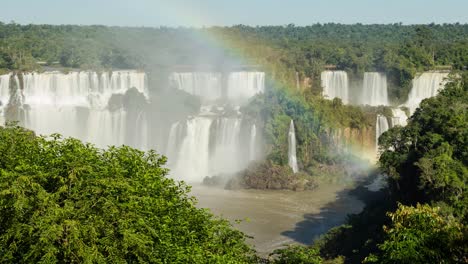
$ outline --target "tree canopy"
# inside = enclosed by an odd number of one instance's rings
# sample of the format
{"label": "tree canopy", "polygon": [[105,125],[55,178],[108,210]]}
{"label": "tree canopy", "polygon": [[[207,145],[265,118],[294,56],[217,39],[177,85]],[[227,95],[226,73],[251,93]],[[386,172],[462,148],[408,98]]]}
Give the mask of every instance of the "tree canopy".
{"label": "tree canopy", "polygon": [[62,139],[58,134],[48,138],[34,136],[33,132],[11,125],[0,129],[0,262],[5,263],[242,263],[252,261],[253,251],[245,244],[245,234],[232,228],[228,221],[216,218],[206,210],[195,208],[196,200],[188,195],[189,189],[184,183],[178,183],[167,177],[168,170],[164,168],[166,159],[152,151],[144,152],[124,146],[102,150],[74,139]]}

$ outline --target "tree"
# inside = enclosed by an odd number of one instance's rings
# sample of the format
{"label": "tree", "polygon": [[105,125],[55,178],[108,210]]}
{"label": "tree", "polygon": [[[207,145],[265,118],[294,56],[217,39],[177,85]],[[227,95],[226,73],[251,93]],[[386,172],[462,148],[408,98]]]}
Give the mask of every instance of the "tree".
{"label": "tree", "polygon": [[111,147],[107,150],[96,149],[92,144],[84,144],[75,139],[62,139],[57,133],[48,139],[36,136],[30,131],[10,125],[0,129],[0,262],[5,263],[192,263],[243,263],[252,261],[253,252],[245,243],[246,236],[239,231],[234,230],[226,220],[216,218],[206,210],[195,208],[196,200],[188,195],[189,187],[166,177],[168,172],[164,167],[166,158],[151,151],[146,153],[129,147]]}
{"label": "tree", "polygon": [[468,74],[454,76],[443,91],[436,97],[424,100],[420,107],[410,119],[408,126],[401,128],[394,128],[386,133],[379,139],[379,143],[384,151],[380,158],[380,163],[384,172],[390,176],[389,180],[390,186],[396,199],[404,203],[414,204],[418,202],[429,203],[443,203],[453,210],[456,215],[462,218],[467,216],[468,192],[468,151],[468,112]]}
{"label": "tree", "polygon": [[367,258],[367,263],[372,262],[385,264],[396,263],[408,264],[417,263],[466,263],[468,260],[468,242],[466,236],[467,228],[452,217],[445,217],[440,212],[440,208],[436,208],[419,204],[415,207],[400,205],[395,213],[388,213],[393,223],[388,227],[384,227],[387,238],[379,247],[382,252],[378,255],[372,255]]}

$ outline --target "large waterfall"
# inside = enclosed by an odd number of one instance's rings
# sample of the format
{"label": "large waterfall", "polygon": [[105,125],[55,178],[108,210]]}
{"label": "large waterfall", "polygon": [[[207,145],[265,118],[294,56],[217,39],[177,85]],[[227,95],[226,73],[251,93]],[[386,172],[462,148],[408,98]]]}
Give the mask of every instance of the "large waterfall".
{"label": "large waterfall", "polygon": [[[129,144],[136,147],[145,147],[147,131],[140,131],[147,129],[146,123],[141,121],[146,117],[140,114],[134,116],[123,108],[119,106],[114,106],[115,109],[110,109],[109,104],[112,96],[118,95],[122,96],[133,87],[140,93],[147,97],[148,93],[145,73],[136,71],[115,71],[102,73],[83,71],[76,71],[65,74],[60,72],[28,73],[22,74],[22,83],[21,91],[24,98],[25,114],[23,122],[24,126],[33,130],[39,134],[47,134],[58,133],[94,143],[101,148],[111,145]],[[8,98],[9,94],[5,92],[5,84],[7,77],[1,76],[1,98],[2,102]],[[141,136],[136,136],[128,131],[138,130]]]}
{"label": "large waterfall", "polygon": [[364,72],[363,86],[360,103],[364,105],[369,105],[373,106],[384,105],[386,106],[389,105],[387,86],[387,79],[385,73],[373,72]]}
{"label": "large waterfall", "polygon": [[418,76],[413,80],[413,85],[408,97],[408,101],[404,104],[409,108],[411,116],[413,114],[421,102],[423,100],[427,98],[432,97],[437,95],[440,89],[442,89],[445,83],[444,78],[448,77],[448,73],[444,72],[437,72],[425,72]]}
{"label": "large waterfall", "polygon": [[255,124],[250,120],[244,119],[239,109],[251,97],[264,91],[265,87],[265,76],[263,72],[235,72],[227,73],[188,72],[184,73],[173,73],[170,78],[177,88],[199,97],[203,103],[198,114],[172,124],[170,129],[166,153],[171,161],[169,165],[173,169],[172,174],[176,178],[192,182],[200,181],[207,176],[211,176],[236,173],[246,167],[248,162],[258,158],[258,137]]}
{"label": "large waterfall", "polygon": [[348,76],[345,71],[325,71],[321,73],[321,79],[323,90],[322,96],[329,99],[340,98],[345,104],[349,103],[349,85]]}
{"label": "large waterfall", "polygon": [[294,173],[298,172],[298,168],[296,152],[296,141],[294,124],[293,120],[291,120],[288,135],[288,163]]}

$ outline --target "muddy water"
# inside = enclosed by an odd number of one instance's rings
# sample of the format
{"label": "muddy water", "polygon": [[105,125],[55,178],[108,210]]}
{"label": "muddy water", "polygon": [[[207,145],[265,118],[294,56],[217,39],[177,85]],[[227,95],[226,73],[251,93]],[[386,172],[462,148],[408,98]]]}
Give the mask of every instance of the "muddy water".
{"label": "muddy water", "polygon": [[365,204],[350,194],[346,187],[333,185],[323,185],[315,190],[303,192],[283,191],[241,190],[232,191],[219,188],[196,185],[192,189],[192,194],[200,200],[197,206],[211,209],[214,213],[230,220],[234,223],[234,220],[246,220],[235,226],[253,238],[249,240],[260,254],[266,254],[286,244],[296,243],[303,244],[310,244],[317,237],[332,227],[342,224],[348,214],[360,212]]}

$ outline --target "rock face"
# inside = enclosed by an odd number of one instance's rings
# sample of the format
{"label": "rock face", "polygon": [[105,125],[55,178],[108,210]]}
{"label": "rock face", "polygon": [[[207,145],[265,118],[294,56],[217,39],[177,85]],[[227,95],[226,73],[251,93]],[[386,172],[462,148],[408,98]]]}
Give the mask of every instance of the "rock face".
{"label": "rock face", "polygon": [[226,184],[225,188],[230,189],[264,189],[277,190],[284,189],[298,191],[310,190],[315,188],[317,184],[311,176],[300,173],[293,173],[291,169],[287,166],[283,166],[271,163],[272,162],[259,162],[251,164],[246,170],[231,178]]}
{"label": "rock face", "polygon": [[366,128],[353,128],[345,127],[347,128],[335,129],[328,129],[328,136],[331,141],[330,143],[334,145],[336,151],[342,153],[351,152],[355,154],[359,157],[363,158],[372,162],[376,161],[376,148],[375,133],[375,129],[371,127]]}

